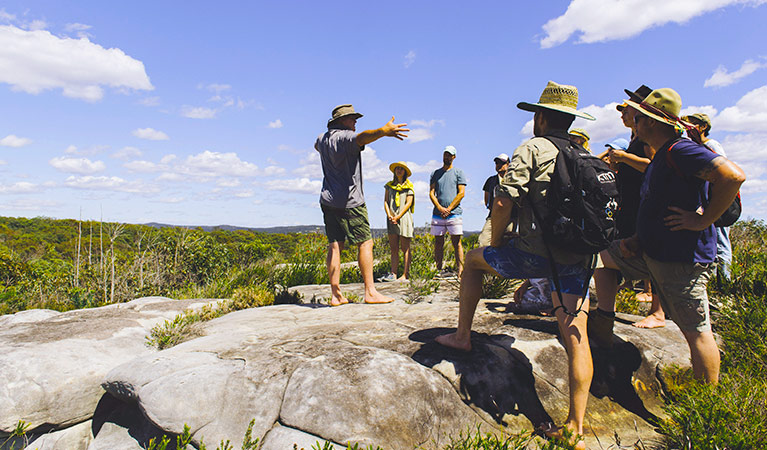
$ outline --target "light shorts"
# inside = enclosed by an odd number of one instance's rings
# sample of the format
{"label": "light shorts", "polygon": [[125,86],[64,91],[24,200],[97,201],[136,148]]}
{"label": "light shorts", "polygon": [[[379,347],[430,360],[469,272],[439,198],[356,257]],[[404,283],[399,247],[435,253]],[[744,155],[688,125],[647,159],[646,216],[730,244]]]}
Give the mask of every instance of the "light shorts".
{"label": "light shorts", "polygon": [[[551,276],[551,266],[547,258],[524,251],[516,247],[517,239],[513,239],[501,247],[485,247],[483,254],[485,261],[504,278],[524,279],[533,278],[548,278],[552,290],[555,290],[554,282]],[[585,285],[588,283],[589,271],[583,264],[574,264],[570,265],[556,264],[557,270],[562,292],[582,296],[584,292]]]}
{"label": "light shorts", "polygon": [[430,229],[431,234],[435,236],[442,236],[448,233],[453,236],[463,235],[462,216],[458,215],[459,216],[451,216],[446,219],[438,216],[433,216],[431,220]]}
{"label": "light shorts", "polygon": [[651,279],[653,293],[658,294],[663,310],[677,325],[681,330],[702,332],[711,330],[709,307],[706,287],[712,276],[715,263],[698,263],[666,262],[658,261],[644,254],[640,257],[632,258],[623,258],[620,251],[619,241],[615,241],[605,250],[612,258],[625,278],[630,280]]}

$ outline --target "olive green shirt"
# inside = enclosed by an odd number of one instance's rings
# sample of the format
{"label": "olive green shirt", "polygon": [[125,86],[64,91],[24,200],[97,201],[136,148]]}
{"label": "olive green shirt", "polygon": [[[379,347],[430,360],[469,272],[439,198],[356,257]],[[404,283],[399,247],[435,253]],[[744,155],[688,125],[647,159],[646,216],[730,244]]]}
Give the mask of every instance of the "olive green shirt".
{"label": "olive green shirt", "polygon": [[[547,208],[545,198],[558,153],[557,147],[548,139],[541,137],[535,137],[520,145],[513,153],[508,169],[497,190],[497,195],[510,198],[519,206],[518,221],[518,228],[520,237],[517,241],[517,247],[524,251],[538,255],[548,257],[541,230],[536,224],[531,203],[532,201],[540,213],[545,214]],[[552,254],[558,264],[574,264],[586,261],[586,256],[570,252],[565,248],[550,246]],[[552,135],[567,138],[567,133],[563,131],[554,131]]]}

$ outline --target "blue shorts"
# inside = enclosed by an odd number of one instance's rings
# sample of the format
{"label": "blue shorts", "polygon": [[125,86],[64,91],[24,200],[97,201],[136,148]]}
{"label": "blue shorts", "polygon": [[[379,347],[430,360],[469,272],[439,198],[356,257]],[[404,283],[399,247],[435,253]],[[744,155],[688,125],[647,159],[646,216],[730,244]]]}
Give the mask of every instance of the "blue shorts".
{"label": "blue shorts", "polygon": [[[486,247],[483,254],[485,261],[504,278],[524,279],[533,278],[549,278],[553,291],[555,291],[550,264],[547,258],[518,249],[515,244],[515,239],[501,247]],[[589,271],[583,264],[576,264],[570,265],[556,264],[557,270],[562,292],[575,295],[582,296],[587,283],[588,283]]]}

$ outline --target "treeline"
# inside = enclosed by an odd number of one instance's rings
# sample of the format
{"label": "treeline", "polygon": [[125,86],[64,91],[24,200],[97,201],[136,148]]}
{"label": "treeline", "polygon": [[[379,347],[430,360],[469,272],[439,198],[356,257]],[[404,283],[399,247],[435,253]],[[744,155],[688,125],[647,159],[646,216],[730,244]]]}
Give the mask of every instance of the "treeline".
{"label": "treeline", "polygon": [[[285,271],[278,270],[284,263],[324,264],[325,237],[315,233],[274,234],[242,230],[204,230],[179,227],[158,227],[94,221],[60,220],[41,218],[0,218],[0,315],[32,308],[66,310],[128,301],[141,296],[156,295],[176,296],[195,295],[227,296],[239,285],[266,284],[273,288],[284,282]],[[356,256],[347,252],[343,255],[345,260],[353,260]]]}

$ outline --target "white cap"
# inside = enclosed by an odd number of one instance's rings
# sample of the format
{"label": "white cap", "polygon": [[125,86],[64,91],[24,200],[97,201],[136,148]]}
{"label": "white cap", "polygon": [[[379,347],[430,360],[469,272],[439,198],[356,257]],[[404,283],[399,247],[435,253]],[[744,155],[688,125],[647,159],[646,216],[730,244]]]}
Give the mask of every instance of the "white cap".
{"label": "white cap", "polygon": [[496,160],[501,160],[505,162],[509,162],[509,157],[507,154],[503,153],[501,153],[494,158],[494,162]]}
{"label": "white cap", "polygon": [[454,156],[456,156],[456,149],[454,146],[450,145],[449,145],[445,147],[443,152],[447,152]]}

